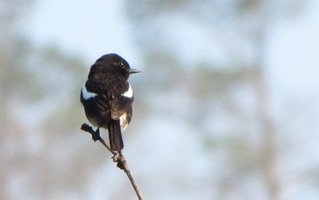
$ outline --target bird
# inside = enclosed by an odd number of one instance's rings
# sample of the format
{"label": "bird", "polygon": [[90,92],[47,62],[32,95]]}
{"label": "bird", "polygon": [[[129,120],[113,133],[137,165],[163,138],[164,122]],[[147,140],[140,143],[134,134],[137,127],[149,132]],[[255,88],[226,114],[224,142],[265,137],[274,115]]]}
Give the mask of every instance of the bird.
{"label": "bird", "polygon": [[129,63],[123,58],[117,54],[111,53],[102,56],[96,60],[96,62],[91,66],[87,80],[81,89],[80,96],[80,100],[84,108],[85,114],[88,120],[93,126],[97,127],[95,136],[92,136],[94,140],[100,139],[99,130],[101,128],[107,129],[109,134],[109,141],[111,150],[120,152],[124,147],[122,133],[128,126],[132,118],[132,104],[134,100],[134,96],[132,86],[129,84],[128,79],[131,74],[138,73],[141,71],[135,69],[131,69]]}

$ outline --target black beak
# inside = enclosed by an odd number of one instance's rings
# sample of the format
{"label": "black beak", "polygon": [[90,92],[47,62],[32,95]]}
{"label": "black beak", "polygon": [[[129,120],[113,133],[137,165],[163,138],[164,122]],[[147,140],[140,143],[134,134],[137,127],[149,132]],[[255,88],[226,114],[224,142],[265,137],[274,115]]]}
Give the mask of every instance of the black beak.
{"label": "black beak", "polygon": [[134,69],[129,69],[129,74],[140,73],[141,71]]}

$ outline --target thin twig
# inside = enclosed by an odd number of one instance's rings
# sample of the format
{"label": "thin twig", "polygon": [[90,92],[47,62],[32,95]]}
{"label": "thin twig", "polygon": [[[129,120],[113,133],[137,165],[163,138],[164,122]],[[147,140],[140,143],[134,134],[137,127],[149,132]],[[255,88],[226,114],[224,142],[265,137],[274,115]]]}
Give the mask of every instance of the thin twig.
{"label": "thin twig", "polygon": [[118,164],[118,166],[120,162],[121,164],[121,166],[124,171],[128,177],[132,185],[139,200],[143,200],[142,194],[137,184],[137,183],[133,177],[129,169],[128,163],[127,162],[125,158],[120,151],[120,156]]}
{"label": "thin twig", "polygon": [[113,154],[113,162],[115,162],[117,163],[117,167],[121,169],[125,172],[129,179],[139,200],[143,200],[142,194],[138,186],[129,169],[128,163],[127,162],[121,151],[118,152],[111,149],[108,144],[107,145],[103,138],[101,138],[98,130],[96,131],[94,131],[92,127],[85,123],[83,123],[80,129],[91,134],[93,140],[96,141],[98,140],[101,144]]}

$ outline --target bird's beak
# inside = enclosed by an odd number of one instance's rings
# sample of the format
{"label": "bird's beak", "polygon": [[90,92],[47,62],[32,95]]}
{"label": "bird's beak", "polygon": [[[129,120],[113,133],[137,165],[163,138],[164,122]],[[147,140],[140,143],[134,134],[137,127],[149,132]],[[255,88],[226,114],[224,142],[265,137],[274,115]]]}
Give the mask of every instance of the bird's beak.
{"label": "bird's beak", "polygon": [[129,69],[129,74],[140,73],[141,71],[134,69]]}

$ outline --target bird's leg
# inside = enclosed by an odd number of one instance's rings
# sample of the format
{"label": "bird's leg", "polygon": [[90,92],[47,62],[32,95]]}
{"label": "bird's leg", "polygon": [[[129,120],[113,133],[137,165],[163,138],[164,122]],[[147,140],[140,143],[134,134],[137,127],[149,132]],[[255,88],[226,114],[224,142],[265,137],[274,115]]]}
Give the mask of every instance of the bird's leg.
{"label": "bird's leg", "polygon": [[94,142],[101,139],[99,129],[101,127],[99,127],[95,130],[97,131],[95,131],[91,134],[92,136],[92,140],[93,138]]}
{"label": "bird's leg", "polygon": [[115,154],[114,155],[112,158],[114,160],[112,161],[117,163],[117,167],[123,170],[124,170],[124,163],[122,163],[126,161],[125,160],[124,156],[123,156],[121,151],[114,151]]}
{"label": "bird's leg", "polygon": [[113,161],[113,162],[117,162],[121,159],[122,155],[121,151],[112,150],[114,151],[114,156],[112,157]]}
{"label": "bird's leg", "polygon": [[117,163],[117,167],[123,170],[124,170],[126,161],[121,151],[113,150],[106,144],[104,140],[100,137],[99,130],[100,127],[99,126],[95,132],[92,127],[89,125],[85,123],[83,123],[81,127],[81,131],[82,130],[91,134],[93,140],[96,141],[100,141],[113,155],[112,159],[114,160],[112,161]]}
{"label": "bird's leg", "polygon": [[87,124],[83,123],[85,124],[82,124],[81,128],[82,130],[90,133],[92,137],[92,138],[94,141],[101,140],[100,133],[99,134],[99,129],[100,127],[97,128],[95,132],[92,127]]}

